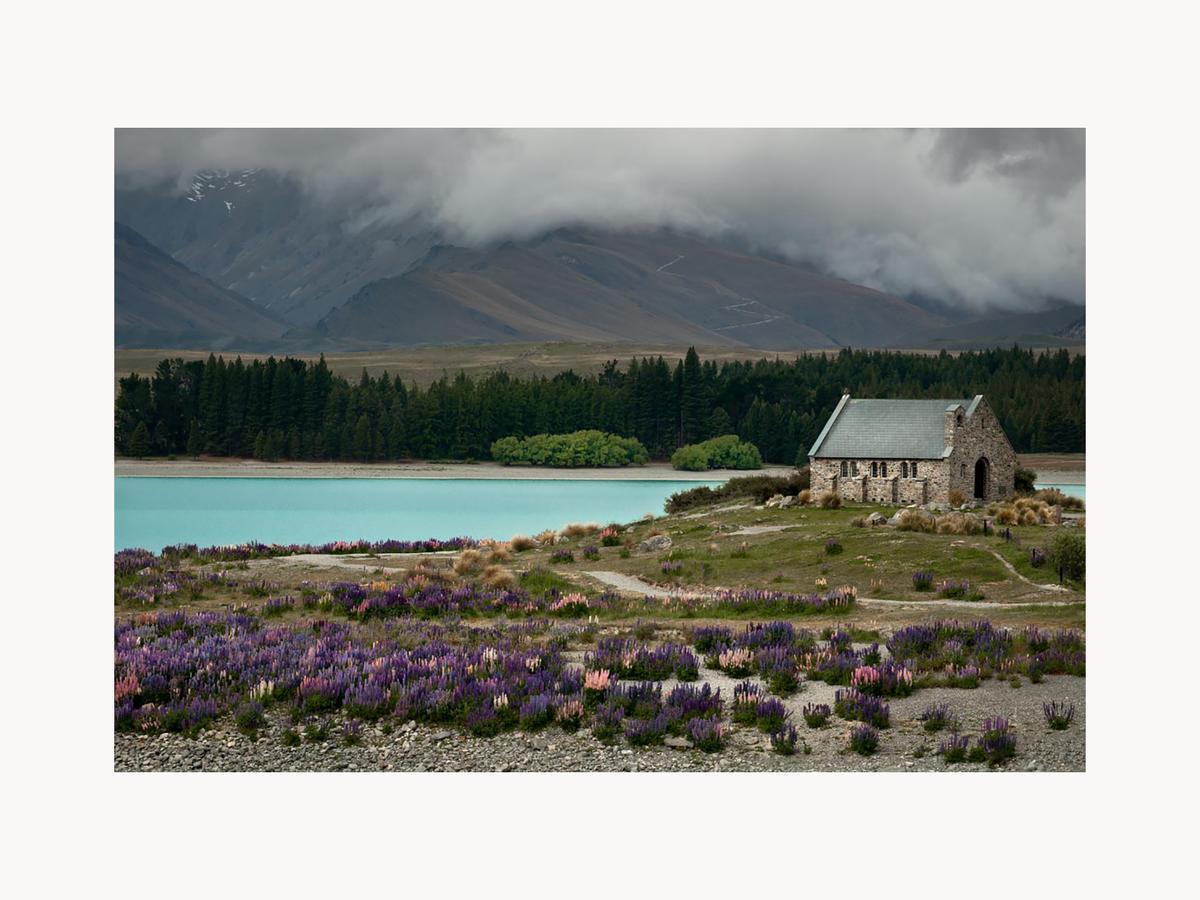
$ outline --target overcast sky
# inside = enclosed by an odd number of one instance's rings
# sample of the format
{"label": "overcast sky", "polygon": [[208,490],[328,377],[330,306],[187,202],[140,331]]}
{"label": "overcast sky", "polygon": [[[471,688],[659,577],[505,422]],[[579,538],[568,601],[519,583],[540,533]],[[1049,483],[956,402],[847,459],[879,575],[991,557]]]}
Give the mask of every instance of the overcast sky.
{"label": "overcast sky", "polygon": [[903,295],[915,292],[973,308],[1037,309],[1047,298],[1084,302],[1084,134],[1082,130],[801,130],[363,130],[191,130],[117,131],[117,184],[182,189],[196,170],[262,167],[293,176],[351,227],[378,220],[424,218],[443,232],[448,242],[471,245],[531,237],[559,225],[618,227],[672,226],[715,237],[733,236],[753,246],[822,268],[846,279]]}

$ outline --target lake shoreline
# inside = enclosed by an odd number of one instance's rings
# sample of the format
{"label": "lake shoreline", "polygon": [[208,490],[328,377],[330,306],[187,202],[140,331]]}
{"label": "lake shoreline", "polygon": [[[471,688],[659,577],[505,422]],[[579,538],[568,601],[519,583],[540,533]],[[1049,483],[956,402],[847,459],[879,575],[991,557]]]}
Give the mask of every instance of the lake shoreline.
{"label": "lake shoreline", "polygon": [[506,466],[491,462],[469,463],[414,462],[410,463],[294,462],[268,462],[241,459],[147,460],[116,458],[115,477],[219,478],[405,479],[506,480],[623,481],[675,481],[722,482],[734,477],[753,475],[787,476],[796,470],[790,466],[769,466],[756,470],[716,470],[697,472],[675,470],[667,463],[652,463],[642,466],[568,469],[527,466]]}

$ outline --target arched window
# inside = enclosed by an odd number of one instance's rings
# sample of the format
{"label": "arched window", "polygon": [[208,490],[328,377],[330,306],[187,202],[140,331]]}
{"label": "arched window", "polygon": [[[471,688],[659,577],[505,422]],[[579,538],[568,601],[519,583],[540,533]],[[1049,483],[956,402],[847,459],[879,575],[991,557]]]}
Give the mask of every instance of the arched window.
{"label": "arched window", "polygon": [[966,474],[966,468],[965,464],[960,464],[960,476],[965,478]]}
{"label": "arched window", "polygon": [[871,469],[872,477],[878,477],[878,462],[872,462]]}
{"label": "arched window", "polygon": [[856,461],[851,461],[851,472],[854,477],[859,475],[857,463]]}
{"label": "arched window", "polygon": [[906,478],[908,477],[909,473],[908,465],[907,461],[902,461],[901,477]]}
{"label": "arched window", "polygon": [[913,461],[911,465],[911,475],[914,479],[918,477],[918,465],[916,461]]}
{"label": "arched window", "polygon": [[962,412],[961,411],[956,414],[956,425],[961,426],[964,420]]}
{"label": "arched window", "polygon": [[842,477],[848,477],[848,465],[847,461],[841,461],[840,472]]}
{"label": "arched window", "polygon": [[883,461],[880,465],[880,471],[881,477],[887,478],[887,463]]}

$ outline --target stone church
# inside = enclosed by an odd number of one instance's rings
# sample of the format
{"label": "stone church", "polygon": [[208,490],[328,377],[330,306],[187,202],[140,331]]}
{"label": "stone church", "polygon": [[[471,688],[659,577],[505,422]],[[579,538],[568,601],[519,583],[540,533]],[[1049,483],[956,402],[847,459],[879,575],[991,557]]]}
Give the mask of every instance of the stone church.
{"label": "stone church", "polygon": [[970,400],[922,399],[856,399],[844,394],[809,452],[813,496],[830,490],[848,501],[896,504],[949,503],[952,490],[969,500],[988,501],[1012,496],[1017,457],[999,422],[981,394]]}

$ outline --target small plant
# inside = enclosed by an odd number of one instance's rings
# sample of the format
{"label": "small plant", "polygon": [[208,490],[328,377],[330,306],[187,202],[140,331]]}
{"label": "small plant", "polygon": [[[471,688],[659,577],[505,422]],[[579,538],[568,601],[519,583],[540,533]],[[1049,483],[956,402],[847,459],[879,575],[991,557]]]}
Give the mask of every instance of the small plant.
{"label": "small plant", "polygon": [[551,697],[547,694],[537,694],[531,696],[522,703],[519,710],[518,719],[520,727],[524,730],[529,731],[537,730],[549,723],[553,715],[551,703]]}
{"label": "small plant", "polygon": [[1018,689],[1022,686],[1022,682],[1019,675],[1015,674],[1010,676],[1008,683],[1010,687],[1014,689]]}
{"label": "small plant", "polygon": [[238,728],[245,733],[254,735],[260,727],[266,724],[266,720],[263,705],[257,701],[249,701],[240,705],[235,712],[235,721]]}
{"label": "small plant", "polygon": [[669,726],[669,719],[665,711],[661,711],[651,719],[644,719],[628,718],[624,720],[623,727],[626,739],[632,746],[648,746],[662,743]]}
{"label": "small plant", "polygon": [[956,717],[951,713],[948,703],[934,703],[927,706],[918,718],[926,732],[933,733],[948,728],[954,730],[958,723]]}
{"label": "small plant", "polygon": [[344,725],[342,731],[342,738],[345,745],[352,746],[361,743],[362,739],[362,725],[360,720],[356,719],[350,719]]}
{"label": "small plant", "polygon": [[928,753],[929,749],[928,744],[923,741],[923,742],[913,749],[912,756],[915,759],[920,759],[925,757]]}
{"label": "small plant", "polygon": [[610,525],[600,532],[601,545],[608,547],[617,546],[621,543],[620,530],[616,525]]}
{"label": "small plant", "polygon": [[805,723],[811,728],[820,728],[826,725],[831,715],[831,708],[826,704],[814,704],[810,703],[805,705],[802,712]]}
{"label": "small plant", "polygon": [[1029,547],[1029,562],[1032,568],[1041,568],[1047,563],[1047,555],[1044,549],[1037,547]]}
{"label": "small plant", "polygon": [[646,622],[639,620],[634,624],[633,633],[636,638],[643,641],[647,641],[653,639],[657,629],[657,625],[653,622]]}
{"label": "small plant", "polygon": [[549,558],[549,562],[553,564],[563,564],[574,563],[575,559],[573,553],[569,549],[561,548],[552,552]]}
{"label": "small plant", "polygon": [[759,701],[756,708],[755,719],[757,726],[761,731],[769,733],[781,730],[790,715],[781,701],[775,698],[767,698]]}
{"label": "small plant", "polygon": [[797,729],[790,725],[786,728],[771,732],[770,737],[770,743],[773,751],[782,755],[794,755],[799,739]]}
{"label": "small plant", "polygon": [[673,577],[682,574],[684,567],[683,561],[667,560],[660,564],[662,574],[668,577]]}
{"label": "small plant", "polygon": [[862,755],[872,755],[878,747],[878,731],[870,725],[863,724],[855,727],[850,733],[850,749]]}
{"label": "small plant", "polygon": [[689,720],[686,727],[688,736],[696,748],[706,752],[718,752],[724,747],[724,728],[718,715],[713,717],[697,717]]}
{"label": "small plant", "polygon": [[290,747],[298,746],[301,742],[300,734],[293,728],[286,728],[281,734],[281,742],[283,746]]}
{"label": "small plant", "polygon": [[582,554],[585,560],[595,561],[600,559],[599,550],[596,546],[586,546],[582,548]]}
{"label": "small plant", "polygon": [[1043,708],[1045,720],[1051,730],[1064,730],[1068,728],[1073,720],[1074,710],[1073,702],[1065,701],[1050,701],[1045,703]]}
{"label": "small plant", "polygon": [[954,581],[949,579],[940,583],[938,592],[941,597],[949,599],[965,598],[970,592],[970,586],[968,581]]}
{"label": "small plant", "polygon": [[1016,737],[1008,720],[1001,716],[984,720],[983,733],[977,746],[982,749],[984,757],[990,766],[996,766],[1002,764],[1015,755],[1016,749]]}
{"label": "small plant", "polygon": [[967,759],[970,740],[968,736],[953,734],[939,744],[938,753],[943,757],[943,761],[947,764],[955,764],[963,762]]}
{"label": "small plant", "polygon": [[912,581],[914,590],[924,592],[932,590],[934,579],[933,572],[923,570],[912,573]]}
{"label": "small plant", "polygon": [[743,541],[739,544],[738,548],[730,553],[730,557],[733,558],[743,559],[749,557],[750,546],[748,542]]}
{"label": "small plant", "polygon": [[890,709],[888,705],[876,697],[853,690],[839,690],[835,692],[834,710],[841,718],[852,721],[860,721],[881,728],[888,728],[890,721]]}
{"label": "small plant", "polygon": [[621,732],[625,711],[621,698],[610,696],[596,711],[593,721],[592,733],[598,739],[605,742],[611,741]]}
{"label": "small plant", "polygon": [[733,695],[734,699],[732,714],[733,721],[742,724],[754,724],[756,720],[758,703],[762,698],[762,692],[758,685],[749,681],[743,681],[735,686]]}
{"label": "small plant", "polygon": [[837,555],[842,553],[844,549],[838,538],[829,538],[825,543],[825,553],[828,555]]}
{"label": "small plant", "polygon": [[754,652],[746,648],[724,649],[718,656],[718,668],[732,677],[745,677],[753,672],[754,664]]}

